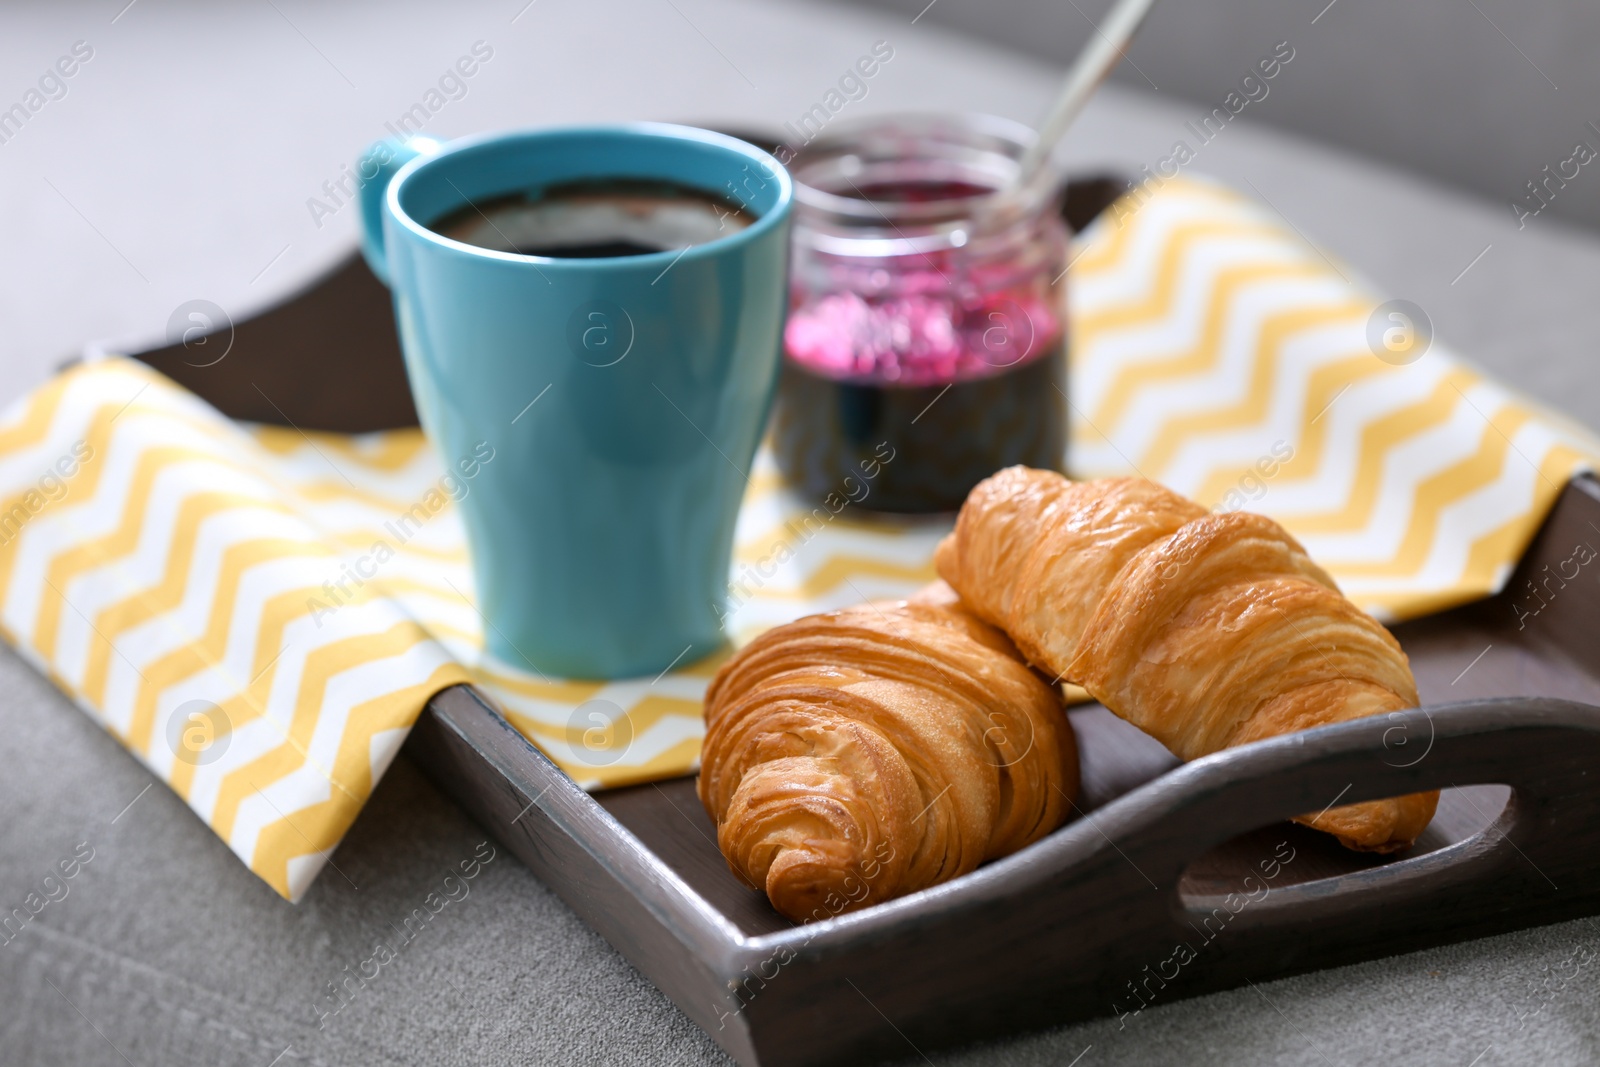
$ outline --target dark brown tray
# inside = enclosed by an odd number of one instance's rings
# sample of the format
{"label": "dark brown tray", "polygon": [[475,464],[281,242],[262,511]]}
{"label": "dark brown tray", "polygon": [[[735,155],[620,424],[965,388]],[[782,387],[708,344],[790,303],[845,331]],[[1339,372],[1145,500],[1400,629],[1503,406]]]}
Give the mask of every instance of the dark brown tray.
{"label": "dark brown tray", "polygon": [[[853,914],[795,928],[729,873],[689,778],[588,796],[466,688],[441,693],[407,747],[433,777],[742,1064],[834,1064],[895,1055],[1092,1016],[1117,1014],[1199,993],[1600,911],[1600,878],[1588,853],[1600,829],[1600,667],[1589,635],[1600,622],[1592,596],[1574,589],[1521,630],[1506,596],[1395,629],[1413,660],[1426,705],[1422,709],[1273,739],[1179,766],[1158,743],[1095,705],[1073,711],[1084,779],[1082,815],[1042,842],[952,883]],[[1328,806],[1434,788],[1445,789],[1435,821],[1410,851],[1388,858],[1349,853],[1327,837],[1283,821]],[[1570,485],[1515,581],[1566,558],[1580,539],[1600,543],[1600,487],[1588,479]]]}
{"label": "dark brown tray", "polygon": [[[795,928],[729,873],[689,778],[589,796],[510,727],[472,688],[456,687],[433,699],[405,747],[430,775],[742,1064],[831,1064],[924,1053],[935,1047],[1151,1005],[1264,979],[1600,912],[1600,878],[1587,854],[1600,835],[1600,680],[1600,610],[1591,592],[1574,584],[1521,624],[1510,594],[1396,628],[1422,688],[1423,709],[1269,740],[1181,766],[1155,741],[1095,705],[1073,710],[1085,784],[1073,822],[1030,848],[946,885],[849,915]],[[387,297],[355,258],[299,296],[234,328],[229,356],[213,366],[193,367],[180,347],[141,356],[233,415],[335,430],[368,430],[411,421]],[[1355,854],[1285,819],[1328,806],[1434,788],[1445,789],[1436,820],[1411,851],[1387,858]],[[1585,477],[1570,484],[1507,588],[1553,572],[1579,542],[1600,545],[1600,483]],[[1081,224],[1116,187],[1104,181],[1073,185],[1067,212]],[[361,387],[329,390],[329,375]]]}

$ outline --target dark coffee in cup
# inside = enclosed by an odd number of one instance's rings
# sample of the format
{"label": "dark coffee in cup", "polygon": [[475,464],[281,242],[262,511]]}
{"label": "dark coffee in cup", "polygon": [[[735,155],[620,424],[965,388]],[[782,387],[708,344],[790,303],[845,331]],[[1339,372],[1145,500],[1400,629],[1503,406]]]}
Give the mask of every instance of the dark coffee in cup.
{"label": "dark coffee in cup", "polygon": [[464,206],[429,227],[445,237],[490,250],[557,258],[622,257],[680,250],[742,231],[756,218],[738,205],[715,194],[673,183],[622,179],[605,179],[561,184],[537,191],[506,194]]}

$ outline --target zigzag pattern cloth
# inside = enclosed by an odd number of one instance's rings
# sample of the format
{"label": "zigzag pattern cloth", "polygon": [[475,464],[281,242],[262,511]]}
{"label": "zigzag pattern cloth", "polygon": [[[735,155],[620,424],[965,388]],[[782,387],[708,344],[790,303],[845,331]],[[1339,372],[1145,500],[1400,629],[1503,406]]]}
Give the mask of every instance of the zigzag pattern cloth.
{"label": "zigzag pattern cloth", "polygon": [[[469,675],[430,633],[389,598],[368,596],[315,619],[306,603],[342,565],[340,546],[314,518],[314,509],[246,431],[143,365],[117,360],[67,371],[10,410],[0,423],[0,613],[5,638],[178,793],[255,872],[286,897],[297,898],[320,870],[391,761],[427,697]],[[340,486],[350,507],[369,507],[384,489],[381,467],[351,465],[354,484]]]}
{"label": "zigzag pattern cloth", "polygon": [[[69,369],[0,416],[0,634],[178,794],[256,874],[291,901],[300,899],[360,810],[430,696],[449,685],[472,681],[493,698],[516,728],[587,789],[679,776],[696,767],[702,733],[701,696],[721,657],[675,666],[658,677],[598,682],[546,678],[485,658],[464,534],[454,502],[472,490],[470,477],[444,472],[419,430],[348,436],[237,424],[141,363],[119,359]],[[931,553],[942,526],[853,521],[843,496],[824,506],[793,501],[764,453],[753,470],[730,588],[729,631],[745,638],[776,622],[872,597],[900,595],[932,579]],[[492,464],[492,445],[475,458]]]}
{"label": "zigzag pattern cloth", "polygon": [[1293,533],[1357,604],[1391,622],[1440,610],[1498,592],[1571,475],[1594,468],[1600,445],[1588,431],[1532,404],[1474,370],[1437,342],[1414,312],[1375,300],[1353,274],[1301,239],[1268,208],[1208,182],[1185,179],[1127,194],[1083,234],[1072,271],[1071,470],[1078,478],[1138,473],[1219,509],[1245,508],[1269,514]]}
{"label": "zigzag pattern cloth", "polygon": [[[351,824],[430,696],[453,683],[476,682],[521,733],[588,789],[680,776],[698,766],[703,691],[721,658],[673,666],[657,677],[596,683],[548,678],[486,659],[457,499],[472,491],[471,476],[445,471],[415,429],[351,437],[237,424],[140,363],[117,359],[68,370],[0,415],[0,633],[179,795],[251,869],[291,901],[301,898]],[[1072,281],[1071,472],[1083,477],[1140,472],[1220,508],[1249,507],[1281,519],[1362,605],[1388,619],[1417,615],[1497,591],[1568,477],[1600,455],[1594,439],[1471,371],[1438,346],[1399,366],[1375,357],[1366,329],[1377,303],[1262,208],[1223,189],[1187,179],[1129,197],[1081,238]],[[817,503],[789,492],[764,451],[757,458],[738,525],[726,623],[734,645],[797,616],[911,592],[933,578],[932,551],[951,520],[873,517],[870,478]],[[475,460],[493,463],[492,442]]]}

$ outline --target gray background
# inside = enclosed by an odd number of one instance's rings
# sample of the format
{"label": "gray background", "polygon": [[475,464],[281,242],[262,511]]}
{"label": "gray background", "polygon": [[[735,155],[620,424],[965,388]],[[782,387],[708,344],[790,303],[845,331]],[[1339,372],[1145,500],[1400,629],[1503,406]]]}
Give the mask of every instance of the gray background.
{"label": "gray background", "polygon": [[[1282,40],[1302,50],[1293,77],[1271,87],[1265,122],[1390,162],[1503,203],[1527,195],[1525,184],[1569,156],[1580,139],[1599,151],[1600,95],[1600,6],[1573,0],[1387,0],[1165,0],[1155,10],[1114,77],[1122,84],[1217,105],[1260,55]],[[871,0],[889,9],[962,30],[1062,64],[1085,42],[1110,0],[950,0]],[[1564,188],[1556,188],[1547,213],[1600,227],[1600,176],[1585,168]]]}
{"label": "gray background", "polygon": [[[301,285],[355,247],[350,209],[314,226],[305,201],[480,38],[496,49],[465,97],[435,114],[427,131],[446,136],[511,125],[639,117],[778,124],[804,113],[876,39],[897,51],[852,113],[905,108],[981,110],[1034,121],[1053,93],[1059,68],[936,21],[981,9],[966,0],[942,0],[915,24],[900,10],[724,0],[319,5],[281,0],[230,6],[116,0],[84,5],[10,5],[0,11],[0,107],[15,99],[78,38],[92,42],[96,57],[0,151],[0,402],[16,397],[89,342],[160,337],[175,306],[206,297],[240,317]],[[301,906],[288,906],[255,880],[170,792],[8,650],[0,653],[0,906],[13,907],[81,840],[96,851],[69,894],[0,951],[0,1062],[7,1064],[324,1064],[723,1063],[714,1046],[508,855],[499,857],[327,1030],[317,1030],[314,1001],[485,836],[401,758]],[[1600,237],[1549,211],[1521,232],[1485,175],[1518,154],[1527,129],[1552,121],[1514,51],[1503,68],[1490,47],[1419,23],[1410,59],[1444,82],[1408,82],[1370,57],[1387,56],[1382,7],[1341,0],[1313,26],[1314,9],[1168,1],[1138,47],[1186,46],[1133,57],[1162,90],[1122,77],[1092,104],[1062,150],[1066,166],[1135,168],[1158,158],[1243,66],[1287,36],[1298,50],[1267,98],[1204,150],[1194,166],[1254,192],[1389,296],[1417,300],[1456,349],[1591,425],[1600,424],[1600,375],[1595,374]],[[1123,1031],[1110,1021],[1019,1038],[1013,1045],[929,1054],[935,1064],[1139,1064],[1590,1063],[1600,1059],[1600,1010],[1590,966],[1600,946],[1600,921],[1585,920],[1151,1009]],[[1478,2],[1578,103],[1593,107],[1580,62],[1597,44],[1592,11]],[[1061,55],[1072,36],[1007,18],[1045,4],[993,2],[982,27]],[[1437,167],[1376,147],[1385,124],[1428,132],[1463,162]],[[1345,120],[1365,155],[1291,131]],[[1472,27],[1473,8],[1439,2],[1406,6]],[[1468,103],[1508,100],[1506,114]]]}

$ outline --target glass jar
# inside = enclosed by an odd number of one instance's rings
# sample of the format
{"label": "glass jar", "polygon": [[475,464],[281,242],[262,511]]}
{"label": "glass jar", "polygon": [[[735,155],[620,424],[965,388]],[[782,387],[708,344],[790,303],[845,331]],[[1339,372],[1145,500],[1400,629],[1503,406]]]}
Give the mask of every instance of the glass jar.
{"label": "glass jar", "polygon": [[1059,210],[1059,181],[1049,167],[1027,186],[1008,188],[1034,131],[992,116],[904,115],[879,118],[824,134],[797,151],[789,164],[797,183],[790,302],[773,433],[776,458],[786,479],[813,498],[845,495],[867,509],[892,512],[955,511],[977,481],[1012,463],[1061,470],[1066,443],[1065,277],[1068,234]]}

